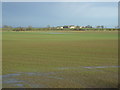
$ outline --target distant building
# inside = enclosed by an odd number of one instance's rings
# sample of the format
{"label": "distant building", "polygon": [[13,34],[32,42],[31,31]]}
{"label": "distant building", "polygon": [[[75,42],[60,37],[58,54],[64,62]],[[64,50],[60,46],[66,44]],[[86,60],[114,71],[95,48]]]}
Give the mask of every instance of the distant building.
{"label": "distant building", "polygon": [[71,29],[75,29],[77,27],[73,25],[70,25],[69,28]]}
{"label": "distant building", "polygon": [[85,26],[80,26],[80,28],[85,28]]}
{"label": "distant building", "polygon": [[70,25],[66,25],[64,26],[58,26],[55,28],[60,29],[66,29],[64,28],[72,29],[76,29],[87,28],[91,28],[93,27],[89,25],[87,26],[80,26]]}
{"label": "distant building", "polygon": [[57,26],[57,29],[63,29],[63,26]]}
{"label": "distant building", "polygon": [[63,26],[63,28],[75,29],[77,27],[73,25],[69,25],[67,26]]}

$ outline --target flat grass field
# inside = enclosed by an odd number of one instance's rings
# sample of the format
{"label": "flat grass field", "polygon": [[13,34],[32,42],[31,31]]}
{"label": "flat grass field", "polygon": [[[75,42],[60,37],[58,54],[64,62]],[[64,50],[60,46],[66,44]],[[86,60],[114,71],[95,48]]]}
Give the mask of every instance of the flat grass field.
{"label": "flat grass field", "polygon": [[113,31],[109,32],[108,31],[104,32],[84,31],[86,32],[54,32],[51,31],[47,32],[2,32],[2,40],[3,38],[2,45],[2,56],[3,62],[2,60],[3,80],[3,88],[57,88],[117,88],[118,86],[118,33],[117,31]]}

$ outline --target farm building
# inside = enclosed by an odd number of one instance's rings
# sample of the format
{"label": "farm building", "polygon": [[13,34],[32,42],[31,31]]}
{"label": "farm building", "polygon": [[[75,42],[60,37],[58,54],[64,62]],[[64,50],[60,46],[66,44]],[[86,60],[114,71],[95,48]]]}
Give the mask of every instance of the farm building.
{"label": "farm building", "polygon": [[70,25],[69,28],[71,29],[75,29],[77,27],[73,25]]}
{"label": "farm building", "polygon": [[57,26],[57,29],[63,29],[63,26]]}

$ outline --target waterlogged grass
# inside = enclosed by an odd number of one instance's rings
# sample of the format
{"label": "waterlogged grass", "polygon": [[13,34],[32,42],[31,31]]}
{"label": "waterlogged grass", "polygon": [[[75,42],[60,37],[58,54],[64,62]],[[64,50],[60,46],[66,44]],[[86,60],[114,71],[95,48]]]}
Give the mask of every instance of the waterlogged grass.
{"label": "waterlogged grass", "polygon": [[[88,68],[84,68],[82,67],[104,66],[118,66],[118,41],[117,43],[118,36],[117,32],[3,32],[3,52],[2,50],[3,57],[2,55],[3,61],[3,75],[21,73],[41,73],[44,75],[37,75],[37,74],[29,76],[28,74],[22,74],[19,76],[10,77],[16,79],[24,81],[25,82],[15,83],[18,85],[13,85],[13,83],[5,84],[4,82],[3,87],[43,87],[48,88],[46,87],[56,88],[56,87],[60,88],[65,87],[63,88],[75,87],[79,88],[98,87],[117,87],[118,73],[118,69],[117,67],[101,68],[94,68],[92,69]],[[51,74],[47,75],[44,73],[49,73],[52,72],[56,74]],[[4,80],[9,79],[9,77],[4,78]]]}

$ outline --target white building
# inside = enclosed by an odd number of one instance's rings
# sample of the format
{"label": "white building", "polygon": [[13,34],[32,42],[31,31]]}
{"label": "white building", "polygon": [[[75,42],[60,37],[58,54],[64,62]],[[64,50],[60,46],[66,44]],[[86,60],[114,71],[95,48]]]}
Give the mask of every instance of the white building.
{"label": "white building", "polygon": [[71,29],[75,29],[77,27],[73,25],[72,25],[68,27]]}
{"label": "white building", "polygon": [[63,26],[58,26],[57,29],[63,29]]}
{"label": "white building", "polygon": [[80,26],[80,28],[85,28],[85,26]]}

